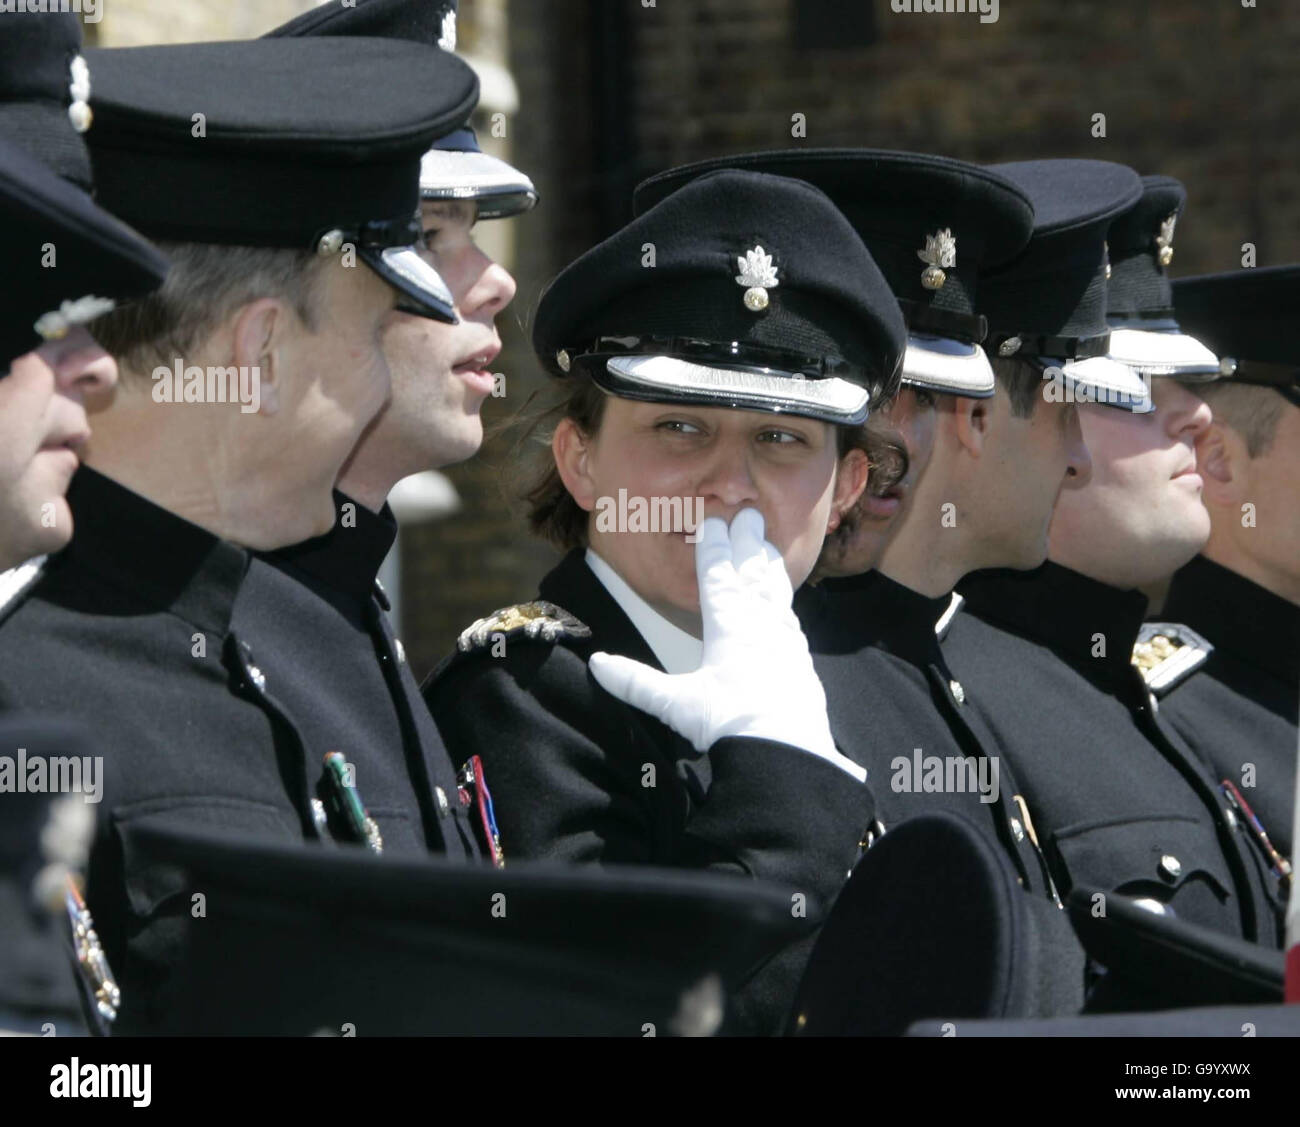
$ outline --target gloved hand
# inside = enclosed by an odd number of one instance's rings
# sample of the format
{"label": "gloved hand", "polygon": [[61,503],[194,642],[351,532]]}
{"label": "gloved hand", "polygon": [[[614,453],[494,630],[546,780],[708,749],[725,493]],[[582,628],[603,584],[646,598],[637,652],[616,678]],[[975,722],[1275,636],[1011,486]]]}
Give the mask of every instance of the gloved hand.
{"label": "gloved hand", "polygon": [[782,742],[837,761],[843,759],[834,747],[827,716],[825,693],[813,667],[806,640],[792,608],[793,591],[780,553],[764,539],[763,515],[751,507],[735,515],[729,530],[721,518],[709,518],[700,523],[695,556],[703,626],[703,656],[699,670],[673,676],[617,654],[594,653],[588,666],[599,684],[614,696],[658,718],[703,753],[725,736],[747,736]]}

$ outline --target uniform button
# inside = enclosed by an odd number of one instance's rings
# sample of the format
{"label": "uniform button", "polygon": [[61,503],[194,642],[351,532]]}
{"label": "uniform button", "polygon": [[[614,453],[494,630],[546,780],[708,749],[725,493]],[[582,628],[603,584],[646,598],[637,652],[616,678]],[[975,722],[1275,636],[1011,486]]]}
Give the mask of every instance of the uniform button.
{"label": "uniform button", "polygon": [[247,668],[247,673],[250,680],[259,693],[265,691],[266,678],[259,668],[255,665],[250,664]]}
{"label": "uniform button", "polygon": [[950,681],[949,687],[956,702],[960,705],[965,703],[966,696],[963,687],[956,679]]}
{"label": "uniform button", "polygon": [[1010,827],[1017,842],[1023,841],[1025,835],[1023,827],[1019,819],[1012,817],[1009,820]]}
{"label": "uniform button", "polygon": [[1162,855],[1159,865],[1159,869],[1162,875],[1169,879],[1177,879],[1181,873],[1181,864],[1179,860],[1176,856],[1170,854]]}
{"label": "uniform button", "polygon": [[439,786],[435,786],[435,793],[439,815],[444,818],[448,816],[450,812],[450,808],[446,793],[443,788]]}
{"label": "uniform button", "polygon": [[394,638],[394,644],[398,663],[405,664],[406,660],[404,647],[400,639]]}

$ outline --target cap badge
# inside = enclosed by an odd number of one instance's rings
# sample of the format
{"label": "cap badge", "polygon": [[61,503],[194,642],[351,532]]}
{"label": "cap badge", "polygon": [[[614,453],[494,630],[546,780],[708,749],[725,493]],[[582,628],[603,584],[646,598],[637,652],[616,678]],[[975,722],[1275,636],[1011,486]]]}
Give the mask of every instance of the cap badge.
{"label": "cap badge", "polygon": [[954,268],[956,263],[956,242],[950,229],[942,229],[931,235],[926,235],[925,248],[916,252],[919,259],[929,264],[921,276],[921,283],[925,289],[936,290],[942,288],[946,281],[945,268]]}
{"label": "cap badge", "polygon": [[443,49],[450,52],[455,50],[457,42],[456,11],[452,10],[444,14],[441,27],[441,33],[437,44]]}
{"label": "cap badge", "polygon": [[755,313],[763,311],[770,304],[767,289],[778,286],[777,271],[773,265],[771,257],[760,245],[747,251],[744,257],[737,257],[738,268],[742,271],[735,279],[736,283],[747,288],[743,298],[746,308]]}
{"label": "cap badge", "polygon": [[1173,256],[1173,248],[1172,244],[1177,217],[1177,213],[1169,215],[1161,224],[1160,232],[1155,241],[1157,248],[1157,258],[1161,266],[1169,266]]}
{"label": "cap badge", "polygon": [[91,92],[90,79],[88,65],[80,54],[73,58],[70,67],[70,104],[68,108],[68,115],[74,130],[79,133],[84,133],[89,130],[93,120],[93,113],[88,103]]}
{"label": "cap badge", "polygon": [[85,323],[112,310],[115,306],[115,300],[88,295],[73,301],[64,301],[58,310],[45,313],[34,324],[35,332],[46,341],[63,339],[73,326]]}
{"label": "cap badge", "polygon": [[1022,346],[1022,339],[1018,336],[1013,335],[1007,338],[1000,343],[998,347],[998,355],[1001,357],[1009,357],[1014,355],[1019,351]]}

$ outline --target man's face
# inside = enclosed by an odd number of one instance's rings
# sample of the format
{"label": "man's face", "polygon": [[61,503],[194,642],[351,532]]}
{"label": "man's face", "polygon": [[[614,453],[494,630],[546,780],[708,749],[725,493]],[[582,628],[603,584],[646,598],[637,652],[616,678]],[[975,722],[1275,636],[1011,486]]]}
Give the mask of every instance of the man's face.
{"label": "man's face", "polygon": [[275,469],[282,485],[297,486],[299,495],[317,501],[316,532],[326,532],[334,522],[332,488],[342,466],[364,429],[388,399],[390,388],[389,369],[380,345],[380,330],[395,305],[396,291],[363,264],[347,268],[336,258],[322,265],[322,275],[318,280],[315,331],[295,318],[286,338],[284,360],[287,370],[278,396],[287,421],[276,439],[280,444]]}
{"label": "man's face", "polygon": [[598,434],[588,442],[581,460],[582,478],[574,496],[581,507],[594,514],[587,522],[590,544],[651,606],[683,628],[698,630],[699,600],[693,545],[682,531],[604,531],[598,516],[602,507],[611,512],[621,489],[627,491],[628,505],[636,498],[683,498],[683,511],[701,519],[716,516],[728,522],[743,508],[756,507],[764,517],[767,539],[781,552],[793,586],[798,587],[809,575],[821,549],[835,501],[846,506],[853,499],[845,495],[852,474],[838,475],[837,432],[833,425],[789,415],[633,401],[610,396]]}
{"label": "man's face", "polygon": [[77,326],[59,341],[51,341],[11,362],[8,375],[0,380],[0,570],[32,557],[65,547],[72,535],[72,517],[65,500],[68,484],[79,463],[79,453],[90,434],[83,403],[86,393],[109,390],[117,381],[117,363],[96,343],[84,327]]}
{"label": "man's face", "polygon": [[981,463],[970,519],[976,522],[976,538],[985,545],[983,565],[1025,569],[1037,567],[1047,558],[1049,529],[1055,508],[1087,483],[1093,465],[1077,404],[1039,400],[1029,418],[1013,415],[1010,398],[1000,384],[988,404],[991,420],[990,436]]}
{"label": "man's face", "polygon": [[391,483],[409,474],[452,464],[470,457],[480,446],[483,434],[480,409],[495,387],[492,365],[502,346],[493,320],[513,299],[516,287],[513,277],[478,248],[472,236],[477,211],[473,202],[425,202],[421,205],[426,257],[443,278],[453,295],[460,323],[453,326],[396,311],[388,316],[381,341],[392,375],[392,399],[371,428],[353,460],[362,471],[380,467]]}
{"label": "man's face", "polygon": [[1062,497],[1051,528],[1051,559],[1111,585],[1128,589],[1163,579],[1192,558],[1206,542],[1210,531],[1210,518],[1201,501],[1202,479],[1196,471],[1195,441],[1209,426],[1211,413],[1204,401],[1172,379],[1158,378],[1151,381],[1155,411],[1142,415],[1090,403],[1080,408],[1084,437],[1093,456],[1094,470],[1089,487]]}
{"label": "man's face", "polygon": [[913,488],[929,463],[934,446],[936,426],[936,393],[905,384],[893,400],[874,414],[868,426],[871,432],[882,439],[903,446],[907,456],[907,472],[896,482],[877,488],[877,479],[889,472],[889,467],[873,467],[868,486],[846,517],[839,533],[828,540],[819,568],[820,575],[843,576],[860,574],[870,570],[878,563],[894,530],[901,522],[909,506]]}

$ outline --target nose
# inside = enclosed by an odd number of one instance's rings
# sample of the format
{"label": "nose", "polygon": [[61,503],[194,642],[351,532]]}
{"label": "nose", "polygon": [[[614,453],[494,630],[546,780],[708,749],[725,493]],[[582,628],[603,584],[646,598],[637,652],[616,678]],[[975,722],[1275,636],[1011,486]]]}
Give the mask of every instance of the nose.
{"label": "nose", "polygon": [[460,304],[461,312],[468,318],[486,314],[489,319],[494,318],[508,305],[515,295],[517,287],[515,280],[508,270],[484,253],[477,245],[473,245],[465,265],[467,275],[473,279]]}
{"label": "nose", "polygon": [[1157,410],[1164,414],[1165,429],[1171,438],[1193,442],[1207,430],[1212,420],[1212,411],[1208,404],[1193,391],[1172,378],[1162,378],[1154,381],[1153,394]]}
{"label": "nose", "polygon": [[758,491],[751,467],[748,446],[741,436],[720,436],[707,455],[708,461],[697,481],[696,494],[704,499],[706,516],[719,516],[728,522],[744,507],[758,505]]}
{"label": "nose", "polygon": [[1065,488],[1078,489],[1087,485],[1091,478],[1092,470],[1092,458],[1084,439],[1077,408],[1071,409],[1067,432],[1067,462]]}
{"label": "nose", "polygon": [[76,326],[57,345],[51,364],[60,392],[81,400],[84,396],[108,391],[117,383],[118,367],[114,358],[99,345],[84,326]]}

